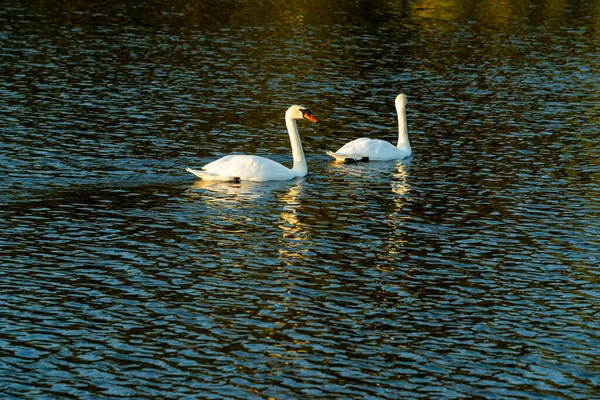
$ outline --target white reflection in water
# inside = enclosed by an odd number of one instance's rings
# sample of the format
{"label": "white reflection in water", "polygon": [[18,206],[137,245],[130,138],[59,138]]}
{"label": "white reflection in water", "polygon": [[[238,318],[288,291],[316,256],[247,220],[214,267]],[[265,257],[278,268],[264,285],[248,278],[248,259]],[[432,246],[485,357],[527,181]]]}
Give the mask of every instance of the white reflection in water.
{"label": "white reflection in water", "polygon": [[344,205],[349,208],[344,212],[352,222],[353,229],[363,232],[363,237],[367,237],[375,232],[380,234],[379,238],[382,242],[375,240],[369,245],[388,262],[392,256],[405,252],[408,239],[406,224],[410,223],[411,213],[408,207],[411,201],[411,185],[410,164],[411,158],[399,161],[360,163],[348,165],[332,162],[328,165],[342,191],[352,200]]}
{"label": "white reflection in water", "polygon": [[299,199],[303,191],[303,186],[299,184],[290,188],[284,195],[280,197],[283,206],[280,213],[281,220],[279,226],[282,231],[280,244],[283,245],[278,250],[282,257],[303,258],[302,249],[306,249],[306,246],[301,243],[309,239],[310,235],[304,223],[301,221],[299,209],[301,205]]}
{"label": "white reflection in water", "polygon": [[389,180],[389,173],[395,173],[398,169],[410,166],[410,161],[412,157],[405,158],[407,159],[396,161],[381,161],[363,162],[348,164],[332,161],[328,162],[328,167],[336,174],[351,178],[368,179],[373,179],[377,181],[385,180]]}
{"label": "white reflection in water", "polygon": [[297,210],[299,204],[298,197],[301,193],[302,187],[301,185],[295,185],[289,189],[287,193],[283,195],[280,199],[284,204],[281,214],[282,219],[292,226],[292,229],[295,233],[299,230],[301,223],[298,217]]}
{"label": "white reflection in water", "polygon": [[[398,195],[406,196],[410,191],[408,180],[409,175],[407,171],[408,166],[408,162],[404,162],[400,161],[395,166],[395,171],[392,173],[393,179],[391,183],[392,188],[392,192]],[[398,199],[403,204],[402,197],[395,198],[395,203]]]}
{"label": "white reflection in water", "polygon": [[[278,243],[278,251],[283,260],[290,258],[296,259],[301,258],[310,246],[308,242],[311,237],[310,230],[302,220],[302,204],[301,197],[306,194],[304,186],[305,177],[283,182],[247,182],[243,181],[238,183],[209,181],[199,180],[193,183],[190,190],[192,197],[197,197],[204,205],[209,206],[211,218],[221,224],[235,225],[243,220],[249,232],[256,227],[271,226],[277,234],[275,239]],[[269,241],[266,230],[262,234],[265,241]]]}
{"label": "white reflection in water", "polygon": [[288,181],[258,182],[241,181],[236,183],[232,182],[212,181],[198,180],[194,182],[191,188],[193,192],[202,193],[215,194],[219,196],[213,197],[211,201],[217,202],[224,201],[229,202],[233,199],[242,200],[258,200],[270,196],[273,191],[283,190],[290,185],[297,185],[306,179],[304,178],[299,178]]}
{"label": "white reflection in water", "polygon": [[[400,229],[410,218],[404,209],[406,204],[410,199],[410,193],[411,191],[409,182],[408,161],[402,162],[402,161],[395,164],[395,171],[392,172],[391,187],[393,207],[391,212],[387,216],[388,222],[390,226],[394,226],[393,230],[396,234],[393,235],[394,247],[403,247],[407,240],[403,234],[397,234],[399,232],[404,232],[404,229]],[[397,250],[387,249],[391,253],[397,252]]]}

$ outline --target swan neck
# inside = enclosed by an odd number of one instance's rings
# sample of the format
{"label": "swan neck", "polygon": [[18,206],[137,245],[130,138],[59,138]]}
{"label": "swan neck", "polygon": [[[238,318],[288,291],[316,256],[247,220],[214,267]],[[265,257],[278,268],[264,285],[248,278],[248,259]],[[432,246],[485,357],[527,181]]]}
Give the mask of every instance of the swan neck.
{"label": "swan neck", "polygon": [[404,107],[397,107],[398,119],[398,124],[399,134],[397,148],[408,148],[410,151],[410,145],[408,135],[406,115],[406,111]]}
{"label": "swan neck", "polygon": [[300,138],[296,122],[296,120],[290,117],[286,116],[286,124],[290,139],[292,149],[293,161],[293,166],[292,170],[300,176],[305,176],[307,173],[307,165]]}

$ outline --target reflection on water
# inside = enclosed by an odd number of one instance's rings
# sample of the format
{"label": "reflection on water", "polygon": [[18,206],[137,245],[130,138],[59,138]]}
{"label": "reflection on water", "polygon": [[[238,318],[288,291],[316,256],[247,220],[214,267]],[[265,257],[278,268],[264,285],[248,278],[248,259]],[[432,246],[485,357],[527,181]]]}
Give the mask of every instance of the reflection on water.
{"label": "reflection on water", "polygon": [[[258,200],[265,197],[270,197],[274,191],[282,191],[291,186],[300,185],[307,178],[298,178],[288,181],[256,182],[247,181],[235,182],[210,181],[206,181],[199,179],[195,180],[192,187],[194,193],[204,193],[209,196],[204,196],[209,202],[218,197],[227,198],[236,198],[239,200]],[[224,196],[214,196],[219,194]]]}
{"label": "reflection on water", "polygon": [[[234,0],[218,3],[167,0],[159,2],[10,2],[0,10],[0,392],[9,397],[236,398],[595,398],[599,385],[598,291],[600,187],[598,49],[599,4],[565,0],[508,1],[313,1],[262,3]],[[289,163],[289,144],[281,116],[291,104],[304,104],[323,117],[301,131],[311,175],[299,181],[265,183],[202,182],[183,170],[233,152],[265,155]],[[408,160],[347,165],[331,162],[323,151],[363,135],[393,141],[397,134],[393,98],[401,92],[410,97],[409,127],[414,155]]]}
{"label": "reflection on water", "polygon": [[278,226],[282,232],[281,238],[279,241],[279,253],[282,260],[290,258],[302,259],[306,256],[305,252],[307,241],[310,241],[311,237],[307,227],[302,221],[302,215],[300,210],[301,204],[300,199],[303,189],[302,185],[297,185],[290,188],[291,189],[279,198],[284,205],[280,214],[280,218]]}

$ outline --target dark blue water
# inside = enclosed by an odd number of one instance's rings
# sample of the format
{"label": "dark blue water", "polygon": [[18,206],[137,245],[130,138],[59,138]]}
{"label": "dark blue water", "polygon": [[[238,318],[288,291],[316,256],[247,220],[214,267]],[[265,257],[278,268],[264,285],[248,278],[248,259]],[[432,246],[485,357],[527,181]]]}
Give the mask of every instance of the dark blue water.
{"label": "dark blue water", "polygon": [[[132,4],[83,2],[11,1],[0,9],[0,392],[6,398],[407,398],[600,399],[600,117],[600,4],[575,1],[408,1],[184,2],[167,0]],[[299,125],[310,174],[306,179],[263,184],[202,182],[184,171],[233,152],[264,155],[291,166],[291,153],[283,117],[291,104],[308,105],[320,123]],[[399,93],[407,94],[409,134],[414,155],[403,161],[348,165],[334,164],[325,154],[362,135],[394,142],[398,131],[393,99]]]}

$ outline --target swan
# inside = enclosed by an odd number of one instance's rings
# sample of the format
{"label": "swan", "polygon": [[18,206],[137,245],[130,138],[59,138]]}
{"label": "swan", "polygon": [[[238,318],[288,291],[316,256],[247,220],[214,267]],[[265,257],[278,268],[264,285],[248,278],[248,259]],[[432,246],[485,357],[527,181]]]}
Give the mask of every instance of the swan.
{"label": "swan", "polygon": [[292,105],[286,112],[285,119],[287,128],[291,143],[293,158],[293,168],[289,169],[281,164],[264,157],[253,155],[229,155],[216,160],[204,166],[201,171],[189,168],[185,170],[204,180],[221,181],[231,181],[235,182],[246,181],[262,182],[267,181],[283,181],[308,175],[307,165],[299,135],[296,120],[305,119],[314,123],[318,121],[305,106]]}
{"label": "swan", "polygon": [[406,111],[407,100],[405,94],[399,94],[395,100],[395,106],[398,114],[399,130],[399,134],[397,147],[388,142],[383,140],[366,138],[360,138],[347,143],[336,152],[327,151],[327,153],[337,161],[342,161],[347,163],[351,163],[361,161],[380,161],[402,159],[406,158],[412,154],[407,132]]}

